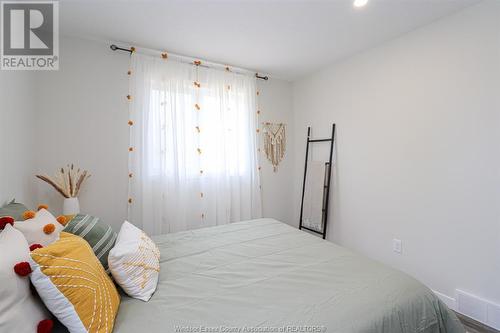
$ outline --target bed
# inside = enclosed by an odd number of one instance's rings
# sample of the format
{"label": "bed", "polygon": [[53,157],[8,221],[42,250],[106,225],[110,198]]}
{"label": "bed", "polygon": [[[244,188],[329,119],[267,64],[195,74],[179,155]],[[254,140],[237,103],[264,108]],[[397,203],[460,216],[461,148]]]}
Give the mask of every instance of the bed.
{"label": "bed", "polygon": [[332,243],[298,230],[273,219],[260,219],[154,237],[161,251],[161,272],[157,291],[147,303],[124,296],[116,320],[114,333],[161,332],[389,332],[465,332],[457,317],[428,288],[409,276]]}

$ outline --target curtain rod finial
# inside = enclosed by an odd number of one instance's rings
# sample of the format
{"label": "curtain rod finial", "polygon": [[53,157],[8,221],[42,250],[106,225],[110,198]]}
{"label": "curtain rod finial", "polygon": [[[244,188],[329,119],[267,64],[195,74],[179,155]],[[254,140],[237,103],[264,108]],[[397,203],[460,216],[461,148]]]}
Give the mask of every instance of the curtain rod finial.
{"label": "curtain rod finial", "polygon": [[255,73],[255,77],[259,79],[262,79],[267,81],[269,79],[268,76],[260,76],[259,73]]}

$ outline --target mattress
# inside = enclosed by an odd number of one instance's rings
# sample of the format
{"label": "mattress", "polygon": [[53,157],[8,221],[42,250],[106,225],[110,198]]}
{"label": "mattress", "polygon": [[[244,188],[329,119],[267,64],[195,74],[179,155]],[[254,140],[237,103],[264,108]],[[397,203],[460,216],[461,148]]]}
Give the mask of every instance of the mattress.
{"label": "mattress", "polygon": [[454,314],[426,287],[408,275],[336,245],[272,219],[260,219],[154,237],[161,251],[161,271],[157,291],[148,303],[124,296],[116,320],[114,333],[181,332],[409,332],[465,332]]}

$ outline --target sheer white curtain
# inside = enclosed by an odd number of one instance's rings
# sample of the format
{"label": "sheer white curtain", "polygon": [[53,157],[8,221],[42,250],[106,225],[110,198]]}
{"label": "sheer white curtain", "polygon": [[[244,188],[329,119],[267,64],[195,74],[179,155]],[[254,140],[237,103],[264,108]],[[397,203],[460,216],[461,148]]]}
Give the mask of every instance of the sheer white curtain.
{"label": "sheer white curtain", "polygon": [[150,234],[159,234],[179,231],[261,217],[261,199],[257,147],[256,81],[253,77],[224,70],[209,68],[133,53],[130,80],[130,157],[129,161],[130,191],[129,218]]}

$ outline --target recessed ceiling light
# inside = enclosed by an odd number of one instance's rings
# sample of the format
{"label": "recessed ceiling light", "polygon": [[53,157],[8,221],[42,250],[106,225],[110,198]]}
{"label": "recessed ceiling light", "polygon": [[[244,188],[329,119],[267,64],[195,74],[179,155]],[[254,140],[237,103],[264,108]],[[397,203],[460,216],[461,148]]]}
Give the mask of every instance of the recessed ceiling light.
{"label": "recessed ceiling light", "polygon": [[354,7],[359,8],[366,6],[366,4],[367,4],[369,0],[354,0]]}

